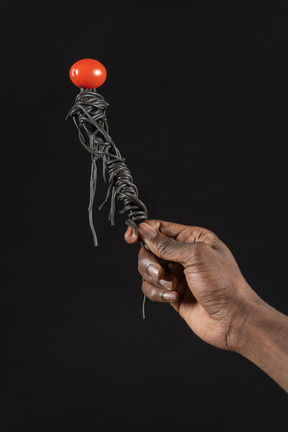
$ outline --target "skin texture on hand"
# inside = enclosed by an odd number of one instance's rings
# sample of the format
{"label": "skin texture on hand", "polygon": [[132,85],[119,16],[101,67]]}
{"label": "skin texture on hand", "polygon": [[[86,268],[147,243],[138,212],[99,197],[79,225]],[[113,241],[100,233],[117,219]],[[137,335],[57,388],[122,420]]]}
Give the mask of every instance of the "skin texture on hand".
{"label": "skin texture on hand", "polygon": [[[242,322],[237,323],[237,316],[241,308],[243,318],[249,311],[243,299],[252,298],[257,302],[257,297],[245,281],[236,262],[228,248],[211,231],[198,227],[194,227],[161,221],[151,220],[138,226],[139,234],[151,251],[142,246],[139,255],[139,271],[144,280],[142,288],[143,293],[152,301],[163,302],[169,302],[187,323],[194,333],[207,342],[219,348],[236,351],[235,345],[237,342],[234,335],[237,325],[242,326]],[[133,230],[128,228],[125,238],[128,243],[132,243],[138,240]]]}
{"label": "skin texture on hand", "polygon": [[[143,278],[142,291],[152,301],[170,303],[186,322],[193,332],[206,342],[216,347],[237,352],[255,363],[284,388],[288,391],[288,319],[265,303],[246,282],[230,250],[213,232],[200,227],[188,226],[157,220],[150,220],[138,226],[139,237],[149,247],[149,252],[143,245],[139,251],[138,269]],[[125,234],[125,240],[130,244],[140,242],[133,229],[129,227]],[[265,323],[269,316],[269,323]]]}

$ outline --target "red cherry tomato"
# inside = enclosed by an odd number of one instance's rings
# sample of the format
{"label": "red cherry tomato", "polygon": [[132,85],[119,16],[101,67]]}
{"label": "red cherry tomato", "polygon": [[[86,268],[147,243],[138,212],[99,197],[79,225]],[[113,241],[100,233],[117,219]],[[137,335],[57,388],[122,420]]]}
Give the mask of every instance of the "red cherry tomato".
{"label": "red cherry tomato", "polygon": [[99,61],[92,59],[82,59],[72,65],[70,69],[70,73],[69,73],[71,81],[78,87],[87,89],[88,88],[90,89],[99,87],[105,82],[107,74],[105,67]]}

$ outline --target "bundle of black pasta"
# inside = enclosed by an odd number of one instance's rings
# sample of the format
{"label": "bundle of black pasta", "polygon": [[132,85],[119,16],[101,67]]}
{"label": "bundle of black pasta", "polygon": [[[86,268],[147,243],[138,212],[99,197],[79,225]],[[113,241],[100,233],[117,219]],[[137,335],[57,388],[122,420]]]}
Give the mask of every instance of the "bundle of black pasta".
{"label": "bundle of black pasta", "polygon": [[[102,162],[102,171],[104,180],[108,187],[106,198],[99,208],[101,210],[106,203],[110,200],[110,205],[109,220],[113,226],[115,223],[115,213],[123,214],[127,212],[126,224],[134,228],[137,235],[137,225],[147,219],[147,209],[143,202],[138,198],[138,190],[133,181],[132,175],[126,164],[124,159],[109,134],[108,125],[106,115],[106,110],[109,104],[104,100],[103,96],[98,93],[96,88],[104,82],[106,77],[106,71],[103,65],[95,60],[85,59],[74,64],[70,70],[70,76],[75,85],[80,86],[80,92],[77,96],[74,104],[70,110],[66,118],[72,117],[77,128],[80,142],[91,155],[90,200],[88,209],[89,215],[89,221],[94,241],[96,247],[98,244],[93,222],[93,205],[95,196],[97,179],[97,163],[101,158]],[[86,75],[83,78],[83,67],[90,61],[88,72],[86,67],[85,71]],[[95,74],[91,76],[91,66]],[[92,84],[94,88],[89,88]]]}

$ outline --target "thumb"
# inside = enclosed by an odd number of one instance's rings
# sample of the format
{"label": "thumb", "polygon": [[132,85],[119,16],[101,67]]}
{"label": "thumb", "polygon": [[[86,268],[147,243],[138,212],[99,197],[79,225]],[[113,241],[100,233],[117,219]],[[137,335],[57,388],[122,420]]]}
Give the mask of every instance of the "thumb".
{"label": "thumb", "polygon": [[138,231],[139,235],[145,244],[147,245],[151,252],[161,259],[181,263],[186,263],[189,253],[188,249],[191,245],[180,242],[172,238],[166,236],[153,228],[152,226],[145,222],[138,225]]}

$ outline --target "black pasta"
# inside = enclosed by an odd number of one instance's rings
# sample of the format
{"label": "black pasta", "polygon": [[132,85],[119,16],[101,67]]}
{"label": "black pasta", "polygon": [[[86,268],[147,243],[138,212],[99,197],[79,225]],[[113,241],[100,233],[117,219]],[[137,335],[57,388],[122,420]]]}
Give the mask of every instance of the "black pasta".
{"label": "black pasta", "polygon": [[[108,125],[106,115],[106,110],[109,105],[104,99],[102,95],[98,93],[96,89],[85,89],[81,88],[79,93],[76,98],[75,103],[70,110],[66,118],[72,117],[77,128],[80,142],[91,155],[90,199],[88,208],[89,216],[89,221],[95,246],[98,245],[97,237],[93,221],[93,205],[95,196],[97,180],[97,161],[102,158],[103,168],[102,172],[104,180],[108,187],[106,198],[99,208],[101,210],[106,203],[110,200],[110,205],[109,220],[113,226],[115,223],[115,213],[122,214],[128,212],[126,224],[134,229],[137,235],[137,225],[148,219],[147,209],[143,202],[138,198],[138,190],[133,181],[132,175],[126,164],[124,159],[109,134]],[[122,203],[122,208],[119,210],[119,203]]]}

